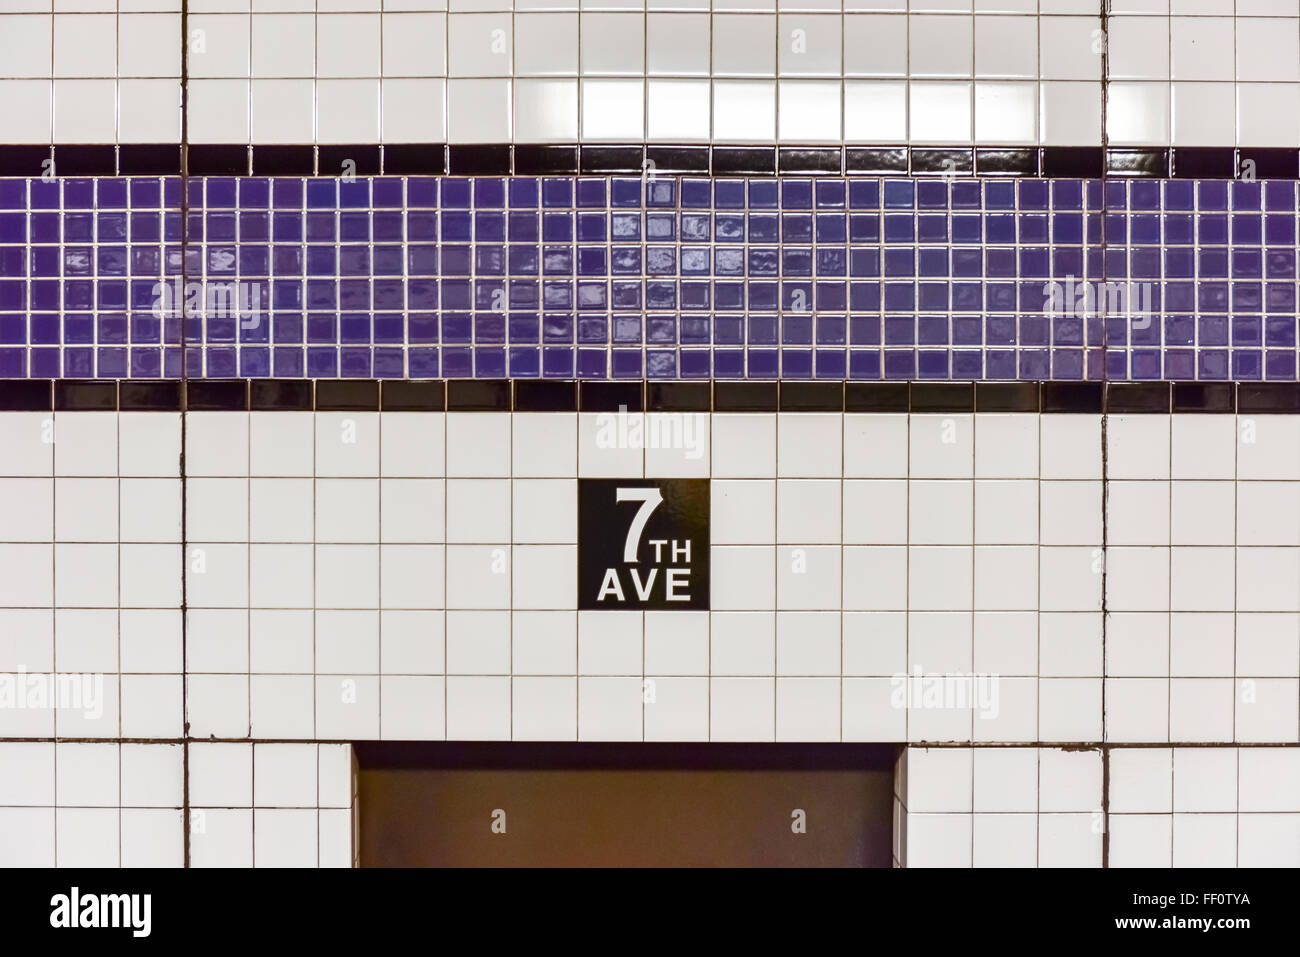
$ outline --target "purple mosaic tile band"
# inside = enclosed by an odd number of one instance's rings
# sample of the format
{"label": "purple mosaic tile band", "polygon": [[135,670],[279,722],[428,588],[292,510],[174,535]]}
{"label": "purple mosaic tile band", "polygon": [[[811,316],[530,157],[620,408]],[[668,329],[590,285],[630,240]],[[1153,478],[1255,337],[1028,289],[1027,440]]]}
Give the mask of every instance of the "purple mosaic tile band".
{"label": "purple mosaic tile band", "polygon": [[996,179],[837,177],[833,178],[559,177],[190,178],[184,202],[180,177],[0,179],[0,378],[161,378],[188,377],[575,378],[1297,380],[1297,183],[1293,181]]}

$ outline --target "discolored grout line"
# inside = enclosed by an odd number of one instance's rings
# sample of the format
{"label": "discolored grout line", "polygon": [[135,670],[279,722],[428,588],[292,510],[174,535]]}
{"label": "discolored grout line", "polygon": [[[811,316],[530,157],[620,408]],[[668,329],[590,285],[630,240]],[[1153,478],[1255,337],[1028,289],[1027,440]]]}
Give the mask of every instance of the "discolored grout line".
{"label": "discolored grout line", "polygon": [[[1110,861],[1110,750],[1108,745],[1107,720],[1108,558],[1108,530],[1109,469],[1108,452],[1109,333],[1106,296],[1098,296],[1101,330],[1101,360],[1102,412],[1100,421],[1101,489],[1101,704],[1100,752],[1102,763],[1101,802],[1101,868],[1108,868]],[[1107,288],[1108,272],[1107,241],[1106,235],[1108,166],[1108,132],[1107,128],[1109,89],[1109,16],[1110,0],[1100,0],[1101,70],[1100,135],[1102,160],[1100,188],[1100,249],[1102,289]]]}
{"label": "discolored grout line", "polygon": [[[180,561],[181,592],[180,613],[181,662],[182,786],[183,868],[191,867],[191,827],[188,701],[188,650],[187,497],[188,382],[184,311],[182,307],[179,323],[179,347],[181,392],[180,411],[180,452],[178,464],[180,484]],[[188,105],[188,32],[189,0],[180,0],[181,75],[180,80],[180,269],[181,287],[185,288],[189,238]]]}

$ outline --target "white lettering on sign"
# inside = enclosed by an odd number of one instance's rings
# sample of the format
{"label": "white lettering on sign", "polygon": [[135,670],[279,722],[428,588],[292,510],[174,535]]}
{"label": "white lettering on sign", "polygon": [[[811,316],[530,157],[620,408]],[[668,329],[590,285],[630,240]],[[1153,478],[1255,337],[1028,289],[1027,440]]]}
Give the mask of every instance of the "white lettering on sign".
{"label": "white lettering on sign", "polygon": [[625,542],[623,561],[636,564],[642,535],[650,517],[663,500],[660,490],[656,487],[649,488],[618,488],[616,492],[616,502],[640,501],[642,504],[631,522]]}

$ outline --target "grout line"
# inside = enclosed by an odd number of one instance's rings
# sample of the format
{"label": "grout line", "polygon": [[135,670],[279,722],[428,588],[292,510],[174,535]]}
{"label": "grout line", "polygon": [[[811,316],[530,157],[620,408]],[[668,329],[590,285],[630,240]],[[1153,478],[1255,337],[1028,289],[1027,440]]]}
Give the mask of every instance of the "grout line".
{"label": "grout line", "polygon": [[[183,868],[192,867],[189,725],[188,716],[188,517],[188,365],[186,345],[186,322],[183,309],[177,319],[179,338],[179,365],[181,389],[179,477],[180,482],[181,646],[181,676],[182,784]],[[182,290],[186,285],[187,255],[189,240],[189,184],[188,161],[189,109],[189,51],[188,36],[189,0],[180,0],[181,60],[180,95],[181,144],[180,148],[181,168],[179,183],[180,224],[179,274]],[[160,198],[165,239],[166,203],[165,193],[167,177],[161,179],[163,194]],[[166,363],[165,320],[160,331],[164,372]],[[165,279],[167,273],[165,243],[160,268]]]}
{"label": "grout line", "polygon": [[[1109,544],[1109,445],[1108,426],[1109,328],[1106,297],[1102,296],[1099,303],[1101,331],[1101,384],[1103,400],[1100,422],[1101,486],[1101,655],[1101,728],[1102,790],[1101,797],[1102,850],[1101,868],[1108,868],[1110,864],[1110,754],[1108,746],[1107,705],[1108,664],[1107,660]],[[1109,17],[1111,0],[1101,0],[1100,16],[1102,45],[1101,54],[1101,138],[1102,166],[1100,184],[1100,220],[1101,280],[1105,289],[1109,270],[1106,228],[1107,210],[1108,158],[1109,47]],[[1084,196],[1085,258],[1088,206],[1087,195],[1088,183],[1084,181]],[[1087,373],[1085,349],[1085,378]]]}

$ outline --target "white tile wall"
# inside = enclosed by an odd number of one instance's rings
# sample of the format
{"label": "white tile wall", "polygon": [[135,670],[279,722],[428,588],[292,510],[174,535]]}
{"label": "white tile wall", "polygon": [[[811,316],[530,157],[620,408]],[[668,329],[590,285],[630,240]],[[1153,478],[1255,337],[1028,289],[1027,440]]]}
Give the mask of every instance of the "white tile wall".
{"label": "white tile wall", "polygon": [[1109,830],[1109,867],[1295,867],[1300,861],[1300,750],[1279,747],[1175,748],[1118,747],[1109,749],[1109,801],[1103,811],[1103,757],[1099,749],[1067,750],[1034,747],[908,748],[900,760],[907,769],[899,778],[904,830],[900,864],[910,867],[1099,867],[1103,858],[1103,835]]}
{"label": "white tile wall", "polygon": [[1111,750],[1110,798],[1111,866],[1122,867],[1294,867],[1300,860],[1300,817],[1295,813],[1300,792],[1300,753],[1291,748],[1258,747],[1254,748],[1125,748]]}
{"label": "white tile wall", "polygon": [[[1226,0],[1112,3],[1105,27],[1090,0],[1027,0],[942,4],[849,0],[845,3],[707,2],[577,4],[576,0],[485,0],[476,3],[261,0],[253,2],[189,4],[190,139],[194,142],[464,142],[610,140],[692,142],[882,142],[1095,145],[1101,143],[1102,47],[1108,39],[1107,134],[1112,145],[1300,146],[1300,22],[1295,4],[1248,4]],[[172,142],[179,137],[181,24],[179,0],[69,4],[22,0],[0,12],[0,111],[6,142]]]}
{"label": "white tile wall", "polygon": [[[1300,146],[1300,32],[1295,5],[1203,0],[1167,4],[1113,2],[1105,27],[1092,0],[1007,0],[929,4],[863,0],[796,2],[769,0],[582,3],[572,0],[486,0],[480,2],[259,0],[189,4],[189,123],[192,142],[500,142],[504,141],[881,142],[1095,145],[1101,143],[1102,47],[1109,40],[1108,135],[1113,144]],[[180,17],[178,0],[73,4],[23,0],[0,12],[0,112],[9,142],[166,141],[179,137]]]}
{"label": "white tile wall", "polygon": [[[1293,554],[1300,529],[1300,420],[1112,415],[1108,425],[1108,551],[1102,555],[1101,422],[1099,416],[719,414],[709,423],[705,455],[600,447],[595,414],[191,413],[188,424],[186,717],[195,736],[242,739],[473,738],[546,733],[569,738],[1010,742],[1295,743],[1300,735],[1300,559]],[[179,418],[171,414],[5,415],[14,453],[0,483],[13,508],[3,518],[2,665],[40,673],[105,675],[101,716],[67,710],[0,710],[0,729],[11,736],[178,737],[181,733]],[[712,477],[712,612],[691,614],[689,630],[639,612],[575,613],[576,478],[686,474]],[[976,708],[922,706],[926,684],[901,675],[996,676],[997,697]],[[1102,598],[1109,616],[1102,660]]]}
{"label": "white tile wall", "polygon": [[47,0],[23,0],[7,4],[0,16],[0,125],[5,143],[178,142],[181,128],[181,6],[179,0],[51,3]]}
{"label": "white tile wall", "polygon": [[194,867],[354,867],[353,813],[354,803],[354,759],[349,745],[261,743],[252,744],[195,742],[189,746],[190,860]]}
{"label": "white tile wall", "polygon": [[[711,415],[704,454],[601,447],[594,414],[190,413],[187,438],[187,667],[181,669],[179,416],[159,413],[4,413],[0,525],[0,674],[102,678],[94,702],[0,706],[0,858],[8,862],[174,862],[177,842],[164,825],[179,809],[163,771],[190,723],[190,805],[207,831],[190,830],[193,863],[349,861],[350,802],[304,791],[300,762],[350,766],[348,740],[876,741],[910,743],[898,809],[901,863],[1097,864],[1101,742],[1111,745],[1111,863],[1292,863],[1300,786],[1291,787],[1300,723],[1299,417],[1110,416],[1105,431],[1108,550],[1102,552],[1102,422],[1096,415]],[[685,474],[712,479],[712,611],[687,613],[576,612],[576,479]],[[926,697],[927,689],[997,692],[974,707]],[[905,690],[904,673],[962,677]]]}
{"label": "white tile wall", "polygon": [[[185,748],[178,742],[0,742],[0,867],[178,867],[184,865]],[[189,745],[190,866],[349,867],[354,863],[353,817],[354,797],[352,748],[348,745],[197,742]]]}
{"label": "white tile wall", "polygon": [[171,867],[183,864],[183,750],[182,745],[105,742],[0,742],[0,865],[6,866],[41,867]]}
{"label": "white tile wall", "polygon": [[1120,0],[1111,5],[1109,32],[1108,136],[1113,144],[1204,146],[1300,146],[1300,13],[1294,4],[1224,0],[1174,0],[1157,4]]}

